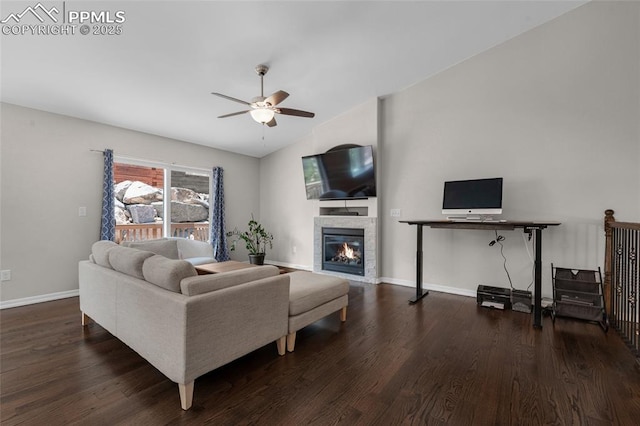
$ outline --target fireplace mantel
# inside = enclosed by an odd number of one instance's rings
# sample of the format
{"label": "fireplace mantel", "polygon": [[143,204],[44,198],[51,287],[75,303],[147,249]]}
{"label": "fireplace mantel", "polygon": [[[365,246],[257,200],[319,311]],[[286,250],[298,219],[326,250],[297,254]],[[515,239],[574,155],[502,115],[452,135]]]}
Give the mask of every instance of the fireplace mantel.
{"label": "fireplace mantel", "polygon": [[[338,276],[350,280],[374,283],[378,283],[377,260],[377,255],[378,251],[377,242],[377,218],[373,217],[355,216],[320,216],[314,218],[314,260],[313,271],[320,273]],[[365,250],[364,257],[365,261],[364,270],[364,276],[355,275],[331,271],[322,270],[322,227],[341,228],[360,228],[364,230]]]}

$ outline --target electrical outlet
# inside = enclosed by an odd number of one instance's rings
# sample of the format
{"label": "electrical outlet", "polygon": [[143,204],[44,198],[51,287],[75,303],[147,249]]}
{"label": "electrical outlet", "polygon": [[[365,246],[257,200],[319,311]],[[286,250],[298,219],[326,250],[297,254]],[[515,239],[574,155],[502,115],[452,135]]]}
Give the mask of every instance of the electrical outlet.
{"label": "electrical outlet", "polygon": [[11,270],[2,270],[0,273],[0,281],[10,281],[11,279]]}
{"label": "electrical outlet", "polygon": [[401,217],[401,209],[391,209],[390,212],[390,216],[393,217]]}
{"label": "electrical outlet", "polygon": [[78,216],[83,217],[85,217],[87,214],[87,208],[83,206],[78,208]]}
{"label": "electrical outlet", "polygon": [[297,248],[294,244],[294,246],[292,246],[292,253],[295,254],[297,253]]}

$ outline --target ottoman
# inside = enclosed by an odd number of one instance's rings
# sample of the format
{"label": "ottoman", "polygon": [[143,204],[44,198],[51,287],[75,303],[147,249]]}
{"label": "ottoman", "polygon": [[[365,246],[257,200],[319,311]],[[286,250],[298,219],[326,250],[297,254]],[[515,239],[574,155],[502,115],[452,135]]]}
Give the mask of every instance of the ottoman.
{"label": "ottoman", "polygon": [[303,271],[289,273],[290,281],[289,313],[287,343],[287,351],[294,352],[296,332],[306,326],[336,311],[340,311],[340,318],[342,322],[346,321],[346,313],[348,301],[349,282],[342,278]]}

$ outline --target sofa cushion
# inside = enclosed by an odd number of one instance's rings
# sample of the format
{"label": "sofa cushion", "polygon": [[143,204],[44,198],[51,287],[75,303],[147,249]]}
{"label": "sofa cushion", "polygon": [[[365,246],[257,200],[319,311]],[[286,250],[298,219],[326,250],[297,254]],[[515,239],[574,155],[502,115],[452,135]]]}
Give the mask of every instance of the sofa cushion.
{"label": "sofa cushion", "polygon": [[303,271],[297,271],[289,274],[290,280],[290,303],[289,316],[301,314],[342,296],[348,293],[349,289],[349,282],[342,278]]}
{"label": "sofa cushion", "polygon": [[176,241],[179,253],[179,258],[181,259],[188,260],[194,258],[198,258],[202,257],[213,258],[213,246],[209,243],[204,241],[192,240],[188,238],[171,237],[169,238]]}
{"label": "sofa cushion", "polygon": [[140,279],[144,279],[142,268],[144,261],[148,258],[155,255],[154,253],[127,247],[115,247],[108,252],[109,262],[112,268],[117,271]]}
{"label": "sofa cushion", "polygon": [[265,278],[279,275],[279,270],[276,266],[267,265],[263,266],[243,269],[222,273],[203,275],[185,279],[181,282],[180,287],[183,294],[188,296],[192,296],[201,294]]}
{"label": "sofa cushion", "polygon": [[144,260],[142,268],[144,279],[149,282],[158,286],[177,293],[181,291],[180,283],[185,278],[197,276],[197,272],[192,264],[184,260],[169,259],[160,255],[154,255]]}
{"label": "sofa cushion", "polygon": [[119,246],[112,241],[108,240],[102,240],[95,242],[92,246],[92,260],[97,264],[104,267],[113,268],[109,262],[109,251],[114,248]]}
{"label": "sofa cushion", "polygon": [[172,239],[156,239],[150,240],[123,243],[124,246],[152,252],[170,259],[179,259],[178,245],[176,240]]}

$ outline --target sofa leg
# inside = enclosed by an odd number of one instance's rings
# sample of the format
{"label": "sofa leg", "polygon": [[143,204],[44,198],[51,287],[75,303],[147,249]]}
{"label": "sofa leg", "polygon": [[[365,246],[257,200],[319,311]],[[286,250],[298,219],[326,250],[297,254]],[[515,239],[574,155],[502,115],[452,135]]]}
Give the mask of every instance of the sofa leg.
{"label": "sofa leg", "polygon": [[88,316],[83,312],[82,313],[81,322],[82,326],[85,326],[91,323],[92,321],[90,317]]}
{"label": "sofa leg", "polygon": [[193,396],[194,388],[194,380],[192,382],[185,384],[178,383],[179,390],[181,403],[182,410],[188,410],[192,405]]}
{"label": "sofa leg", "polygon": [[343,322],[345,322],[347,317],[347,308],[346,306],[342,308],[340,312],[340,320]]}
{"label": "sofa leg", "polygon": [[286,351],[285,349],[286,345],[286,336],[283,336],[276,341],[278,353],[281,356],[285,355]]}
{"label": "sofa leg", "polygon": [[294,351],[296,336],[296,332],[295,332],[288,334],[286,337],[287,350],[290,352],[292,352]]}

